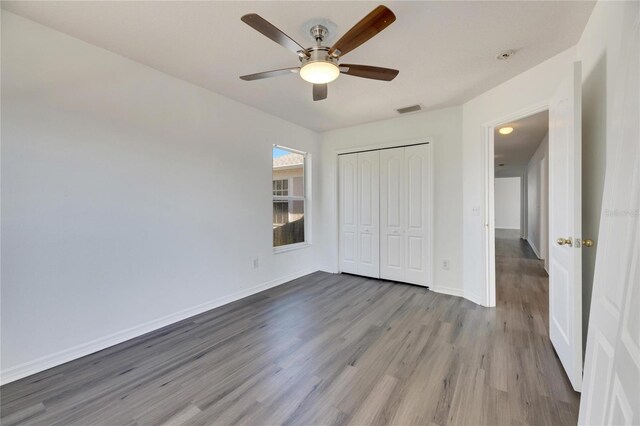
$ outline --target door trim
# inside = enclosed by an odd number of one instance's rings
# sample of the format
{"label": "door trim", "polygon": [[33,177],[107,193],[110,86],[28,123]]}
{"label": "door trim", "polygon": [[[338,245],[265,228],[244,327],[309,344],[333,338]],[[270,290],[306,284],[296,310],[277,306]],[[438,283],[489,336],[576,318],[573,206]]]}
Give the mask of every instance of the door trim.
{"label": "door trim", "polygon": [[337,155],[362,152],[386,149],[396,148],[410,146],[414,145],[429,144],[433,144],[433,139],[429,137],[423,138],[415,138],[393,141],[382,142],[377,144],[367,145],[349,148],[337,149],[334,151],[336,156]]}

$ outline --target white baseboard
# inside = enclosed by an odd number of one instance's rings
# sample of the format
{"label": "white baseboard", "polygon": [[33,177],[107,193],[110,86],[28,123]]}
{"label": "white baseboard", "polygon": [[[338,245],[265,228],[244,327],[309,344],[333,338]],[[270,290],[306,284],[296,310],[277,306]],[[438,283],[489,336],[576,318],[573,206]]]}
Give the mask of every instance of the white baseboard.
{"label": "white baseboard", "polygon": [[462,289],[443,286],[429,286],[430,290],[435,291],[433,292],[449,295],[460,297],[464,298],[472,302],[482,306],[487,306],[482,298],[478,296],[465,291]]}
{"label": "white baseboard", "polygon": [[542,259],[540,252],[533,242],[531,240],[527,239],[526,241],[527,241],[530,247],[531,247],[535,254],[538,259]]}
{"label": "white baseboard", "polygon": [[221,306],[252,295],[316,271],[311,269],[301,271],[260,284],[204,303],[115,333],[58,352],[9,368],[0,372],[0,384],[6,384],[82,357],[99,351],[177,322]]}
{"label": "white baseboard", "polygon": [[461,289],[442,286],[438,286],[434,285],[429,287],[429,289],[435,292],[459,297],[465,297],[464,292],[465,291]]}

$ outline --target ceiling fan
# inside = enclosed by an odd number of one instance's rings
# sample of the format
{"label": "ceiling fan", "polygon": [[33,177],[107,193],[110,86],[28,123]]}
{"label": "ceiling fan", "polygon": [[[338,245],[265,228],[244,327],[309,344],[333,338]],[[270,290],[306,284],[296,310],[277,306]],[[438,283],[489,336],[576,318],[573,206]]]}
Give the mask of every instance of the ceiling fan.
{"label": "ceiling fan", "polygon": [[241,20],[256,30],[277,43],[294,52],[299,56],[300,66],[263,72],[241,76],[241,80],[250,81],[297,73],[305,80],[313,84],[313,101],[325,100],[327,96],[327,83],[333,81],[341,74],[377,80],[392,81],[400,71],[392,69],[364,65],[344,64],[339,63],[341,57],[363,44],[394,22],[396,18],[393,12],[385,6],[380,5],[367,15],[338,40],[332,47],[322,45],[323,40],[328,36],[328,29],[322,25],[315,25],[310,30],[312,36],[316,41],[316,46],[305,48],[263,18],[256,14],[248,14],[243,16]]}

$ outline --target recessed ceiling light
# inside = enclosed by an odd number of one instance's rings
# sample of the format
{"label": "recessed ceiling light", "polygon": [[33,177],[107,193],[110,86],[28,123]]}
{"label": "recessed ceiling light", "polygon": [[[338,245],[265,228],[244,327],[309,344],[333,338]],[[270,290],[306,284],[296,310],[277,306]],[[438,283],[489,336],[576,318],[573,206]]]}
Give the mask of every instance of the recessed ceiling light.
{"label": "recessed ceiling light", "polygon": [[513,132],[513,127],[504,127],[499,129],[499,133],[503,135],[507,135]]}

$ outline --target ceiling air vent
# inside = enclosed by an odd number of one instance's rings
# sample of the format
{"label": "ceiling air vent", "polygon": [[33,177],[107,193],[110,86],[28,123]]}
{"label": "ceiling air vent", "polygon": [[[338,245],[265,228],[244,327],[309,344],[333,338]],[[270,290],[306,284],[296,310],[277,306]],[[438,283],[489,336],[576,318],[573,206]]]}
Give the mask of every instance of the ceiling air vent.
{"label": "ceiling air vent", "polygon": [[422,110],[422,108],[420,105],[416,104],[416,105],[406,107],[395,110],[400,114],[404,114],[408,113],[415,112]]}

